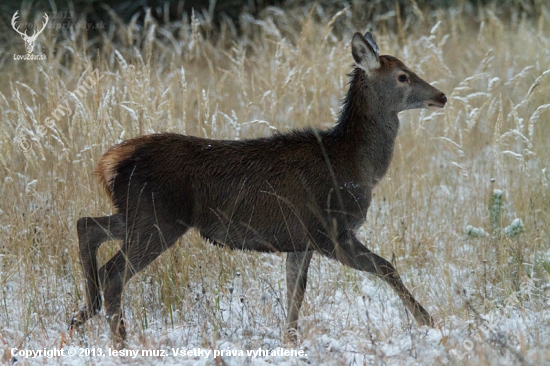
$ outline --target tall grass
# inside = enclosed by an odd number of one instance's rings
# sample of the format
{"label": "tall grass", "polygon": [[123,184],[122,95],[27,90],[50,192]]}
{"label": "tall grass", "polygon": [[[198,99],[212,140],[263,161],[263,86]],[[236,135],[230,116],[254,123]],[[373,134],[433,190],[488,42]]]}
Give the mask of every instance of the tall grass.
{"label": "tall grass", "polygon": [[[446,93],[450,101],[443,111],[410,111],[401,114],[401,127],[390,172],[377,189],[360,237],[373,251],[393,260],[412,291],[440,323],[438,332],[419,332],[389,287],[374,278],[315,256],[301,319],[302,341],[314,362],[381,358],[394,363],[411,363],[424,352],[429,362],[462,363],[450,352],[474,333],[482,315],[497,314],[504,319],[523,319],[527,325],[505,322],[496,334],[504,339],[502,344],[488,338],[476,342],[469,362],[494,365],[504,359],[522,362],[512,348],[534,365],[549,361],[548,285],[550,277],[550,163],[550,70],[550,10],[542,5],[539,17],[499,17],[492,7],[480,8],[475,19],[461,7],[401,18],[391,14],[357,28],[348,8],[334,15],[317,8],[267,9],[260,19],[242,16],[239,33],[231,22],[223,22],[216,33],[208,16],[194,16],[192,20],[160,25],[148,15],[143,25],[114,21],[100,38],[88,39],[85,30],[44,32],[34,52],[47,54],[47,61],[13,61],[11,54],[25,51],[14,31],[14,42],[1,49],[0,110],[0,339],[5,347],[36,348],[69,345],[103,347],[111,343],[103,313],[78,333],[67,335],[66,324],[75,309],[83,304],[84,280],[79,266],[75,224],[78,217],[110,215],[112,208],[92,173],[101,154],[113,144],[142,134],[167,131],[221,139],[250,138],[307,126],[325,127],[334,124],[351,68],[350,39],[353,31],[372,30],[383,54],[396,55],[412,69]],[[285,317],[284,256],[236,252],[205,243],[192,232],[135,278],[125,290],[124,304],[130,347],[211,346],[229,341],[243,348],[279,346]],[[474,238],[465,234],[467,224],[492,230],[489,202],[494,189],[503,190],[501,228],[520,217],[527,231],[514,237],[501,234]],[[72,92],[97,68],[102,78],[82,99]],[[48,126],[44,122],[66,97],[73,112]],[[387,345],[409,339],[408,351],[393,355]],[[118,242],[101,247],[101,261],[106,261],[118,249]],[[530,295],[520,293],[520,286],[529,277],[537,284]],[[503,303],[511,294],[520,294],[518,306],[510,308]]]}

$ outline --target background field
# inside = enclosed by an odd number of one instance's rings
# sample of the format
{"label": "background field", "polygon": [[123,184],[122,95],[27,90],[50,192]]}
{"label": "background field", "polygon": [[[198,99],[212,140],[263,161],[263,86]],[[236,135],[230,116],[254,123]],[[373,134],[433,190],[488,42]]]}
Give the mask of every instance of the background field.
{"label": "background field", "polygon": [[[383,54],[393,54],[450,98],[444,111],[409,111],[401,114],[401,127],[390,172],[378,187],[359,238],[375,252],[395,262],[406,284],[437,321],[437,329],[418,328],[390,287],[375,278],[314,255],[301,320],[300,346],[307,351],[310,364],[539,364],[550,363],[550,170],[550,8],[540,3],[527,10],[521,1],[504,8],[493,5],[476,7],[462,1],[458,7],[422,12],[413,0],[406,16],[395,10],[377,15],[370,7],[339,8],[305,5],[266,9],[257,17],[243,15],[238,25],[224,19],[216,28],[206,11],[190,19],[166,24],[146,15],[143,22],[122,23],[113,13],[110,25],[93,39],[84,30],[48,29],[39,37],[34,54],[47,54],[47,61],[13,61],[13,54],[25,54],[22,39],[5,23],[2,37],[13,36],[0,49],[0,358],[9,363],[11,348],[29,349],[113,346],[103,311],[79,332],[67,333],[67,321],[83,302],[84,290],[77,249],[76,220],[82,216],[100,216],[112,213],[108,199],[92,173],[101,154],[114,143],[146,133],[168,131],[222,139],[250,138],[307,126],[328,127],[335,122],[352,63],[350,40],[354,31],[372,31]],[[235,252],[204,243],[196,233],[191,233],[131,281],[125,291],[124,306],[130,349],[210,348],[251,349],[280,347],[285,315],[284,255]],[[130,363],[126,358],[66,358],[37,360],[49,364]],[[225,364],[304,363],[296,358],[225,358]],[[102,78],[81,99],[74,92],[97,68]],[[72,111],[50,125],[43,123],[66,100]],[[107,243],[99,250],[102,262],[115,253],[120,243]],[[517,217],[525,224],[514,233],[505,228]],[[167,364],[183,361],[180,357],[155,360]],[[502,205],[495,201],[493,190],[502,190]],[[38,24],[41,14],[23,15]],[[141,364],[153,363],[153,358],[139,358]]]}

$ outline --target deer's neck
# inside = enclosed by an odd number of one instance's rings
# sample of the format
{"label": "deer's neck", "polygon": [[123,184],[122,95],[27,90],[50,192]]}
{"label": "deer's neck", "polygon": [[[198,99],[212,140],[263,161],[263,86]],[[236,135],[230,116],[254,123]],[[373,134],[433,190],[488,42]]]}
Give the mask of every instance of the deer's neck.
{"label": "deer's neck", "polygon": [[375,184],[384,176],[388,169],[392,158],[395,140],[397,136],[399,125],[399,120],[396,112],[391,111],[382,102],[379,97],[380,91],[362,82],[363,73],[356,69],[353,73],[350,88],[344,102],[337,125],[333,129],[332,134],[337,140],[341,141],[340,146],[345,146],[344,150],[351,155],[349,159],[357,159],[364,178]]}

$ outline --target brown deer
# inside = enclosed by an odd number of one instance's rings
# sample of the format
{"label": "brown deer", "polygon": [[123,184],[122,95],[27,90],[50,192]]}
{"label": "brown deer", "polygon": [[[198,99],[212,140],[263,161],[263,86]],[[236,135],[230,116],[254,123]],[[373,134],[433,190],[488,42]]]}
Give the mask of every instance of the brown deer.
{"label": "brown deer", "polygon": [[[372,273],[386,281],[397,293],[419,324],[433,326],[433,319],[406,288],[393,265],[369,250],[356,238],[355,231],[365,222],[372,191],[388,170],[399,126],[398,112],[410,109],[445,106],[447,99],[444,94],[420,78],[395,57],[380,54],[372,35],[355,33],[352,40],[352,53],[356,66],[350,76],[350,85],[337,124],[329,130],[308,129],[276,134],[270,137],[238,141],[216,140],[167,133],[142,136],[114,146],[101,157],[95,171],[116,208],[115,215],[95,218],[83,217],[78,220],[79,253],[86,280],[86,304],[71,321],[71,328],[82,324],[101,309],[100,283],[104,292],[106,312],[114,338],[121,341],[126,337],[121,307],[123,286],[135,275],[170,247],[191,228],[196,228],[206,240],[229,248],[267,252],[286,252],[288,314],[285,335],[286,340],[295,342],[298,317],[306,288],[308,267],[314,251],[356,269]],[[99,246],[107,240],[123,240],[122,249],[99,269],[96,257]]]}

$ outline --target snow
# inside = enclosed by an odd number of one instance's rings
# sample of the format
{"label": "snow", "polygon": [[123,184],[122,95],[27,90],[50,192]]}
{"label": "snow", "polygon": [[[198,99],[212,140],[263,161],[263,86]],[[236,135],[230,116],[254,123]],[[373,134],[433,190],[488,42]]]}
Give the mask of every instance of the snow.
{"label": "snow", "polygon": [[503,230],[506,235],[513,237],[525,231],[525,227],[523,221],[519,218],[515,218],[512,223],[506,227]]}
{"label": "snow", "polygon": [[467,225],[465,232],[467,236],[476,237],[484,237],[488,235],[483,228],[478,228],[474,227],[471,225]]}
{"label": "snow", "polygon": [[[336,287],[346,287],[346,273],[338,263],[314,257],[311,271],[310,286],[300,321],[302,328],[319,328],[314,337],[309,337],[296,347],[282,345],[280,341],[281,328],[266,326],[266,320],[250,315],[240,297],[254,289],[262,293],[261,286],[246,287],[240,274],[233,283],[232,299],[221,299],[222,316],[231,332],[227,333],[220,327],[218,336],[205,344],[201,329],[208,322],[204,319],[206,308],[198,301],[193,314],[174,315],[179,319],[173,326],[165,326],[158,309],[148,309],[152,312],[148,328],[140,331],[139,320],[131,314],[126,313],[130,334],[128,345],[121,353],[113,346],[103,311],[91,321],[84,333],[68,334],[62,309],[58,310],[57,323],[48,325],[39,336],[27,336],[21,332],[20,319],[13,317],[8,324],[3,324],[2,339],[27,339],[22,344],[6,344],[0,356],[6,359],[6,352],[16,347],[22,350],[46,350],[61,349],[64,356],[27,358],[17,354],[16,359],[30,364],[59,365],[118,365],[128,363],[142,365],[154,363],[188,365],[217,365],[220,359],[226,365],[305,365],[368,364],[379,362],[390,365],[432,364],[436,363],[453,364],[462,360],[476,360],[476,354],[482,350],[493,357],[494,364],[513,364],[514,358],[511,350],[520,351],[522,342],[529,344],[545,339],[550,339],[550,325],[540,320],[550,318],[549,307],[535,309],[526,301],[516,306],[506,306],[502,303],[480,310],[480,318],[465,322],[453,315],[437,319],[438,323],[434,329],[416,326],[397,297],[384,282],[365,274],[356,272],[358,289],[338,290],[327,295],[325,290],[330,280],[341,284]],[[17,278],[10,278],[3,287],[8,296],[4,298],[8,307],[22,305]],[[272,284],[284,282],[284,273],[277,266],[283,267],[283,260],[263,253],[259,258],[266,259],[267,268],[271,268]],[[264,356],[251,351],[288,350],[302,351],[303,356]],[[53,290],[37,289],[54,309],[58,301]],[[259,301],[252,306],[277,313],[281,310],[279,304],[266,307],[261,304],[262,296],[258,296]],[[70,290],[71,284],[54,277],[51,283],[58,283],[60,293]],[[485,335],[483,322],[488,319],[496,327]],[[39,314],[31,314],[29,319],[35,326],[40,324]],[[464,288],[470,287],[468,277],[458,276]],[[127,293],[135,293],[139,284],[130,284]],[[494,342],[501,338],[511,349],[505,348]],[[409,273],[407,277],[414,277],[421,282],[424,276]],[[274,299],[267,293],[262,300],[268,303]],[[214,358],[214,350],[225,352]],[[431,284],[437,288],[443,285],[435,281]],[[540,352],[533,348],[522,353]],[[459,297],[457,303],[465,301]]]}

